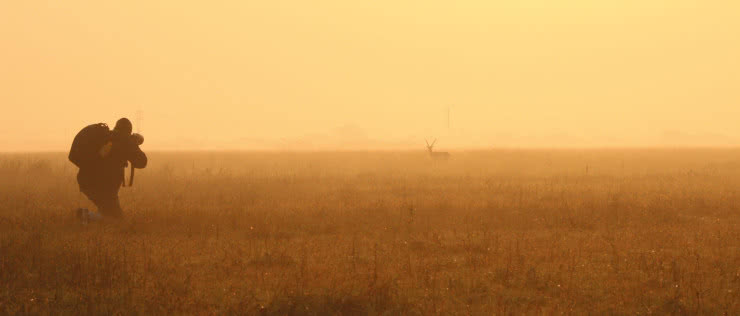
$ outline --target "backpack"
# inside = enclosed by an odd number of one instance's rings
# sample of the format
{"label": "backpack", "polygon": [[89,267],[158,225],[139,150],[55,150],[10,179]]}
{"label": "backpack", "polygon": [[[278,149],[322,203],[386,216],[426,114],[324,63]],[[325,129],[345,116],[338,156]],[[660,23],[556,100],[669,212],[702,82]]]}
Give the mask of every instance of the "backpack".
{"label": "backpack", "polygon": [[100,152],[103,146],[109,143],[110,135],[110,130],[106,123],[100,123],[87,126],[80,131],[74,138],[68,157],[71,162],[80,168],[91,166],[101,160]]}

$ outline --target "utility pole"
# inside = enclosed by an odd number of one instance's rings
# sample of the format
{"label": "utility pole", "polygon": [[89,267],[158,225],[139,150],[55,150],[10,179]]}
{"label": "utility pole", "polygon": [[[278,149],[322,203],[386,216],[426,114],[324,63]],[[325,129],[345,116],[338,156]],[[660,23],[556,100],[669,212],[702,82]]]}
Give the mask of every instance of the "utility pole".
{"label": "utility pole", "polygon": [[136,117],[137,133],[141,133],[143,118],[143,112],[141,109],[141,107],[140,106],[136,113]]}

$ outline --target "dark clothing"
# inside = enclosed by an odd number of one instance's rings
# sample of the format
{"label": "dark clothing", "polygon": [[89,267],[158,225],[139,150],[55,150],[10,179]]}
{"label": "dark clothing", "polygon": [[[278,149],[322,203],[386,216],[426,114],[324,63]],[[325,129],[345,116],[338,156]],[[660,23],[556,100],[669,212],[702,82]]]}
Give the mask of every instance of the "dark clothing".
{"label": "dark clothing", "polygon": [[110,151],[103,157],[91,165],[80,168],[77,179],[81,191],[98,207],[98,211],[103,215],[118,216],[122,215],[121,209],[118,199],[118,192],[120,188],[124,183],[125,176],[124,171],[129,162],[131,167],[141,169],[146,167],[148,161],[146,156],[137,145],[132,142],[130,136],[113,131],[110,137]]}
{"label": "dark clothing", "polygon": [[95,205],[98,209],[98,212],[102,215],[106,217],[120,217],[123,215],[118,196],[118,190],[112,191],[108,191],[85,189],[81,188],[82,193],[84,193]]}

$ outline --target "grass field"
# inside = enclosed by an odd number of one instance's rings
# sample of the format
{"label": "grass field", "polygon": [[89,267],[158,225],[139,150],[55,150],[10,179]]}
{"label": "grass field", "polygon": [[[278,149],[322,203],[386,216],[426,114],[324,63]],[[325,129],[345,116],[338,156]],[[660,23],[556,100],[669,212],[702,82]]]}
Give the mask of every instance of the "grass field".
{"label": "grass field", "polygon": [[424,152],[287,153],[150,153],[150,168],[138,171],[135,186],[120,191],[126,217],[122,221],[83,225],[74,220],[72,209],[92,206],[77,190],[74,167],[63,154],[0,154],[0,314],[386,314],[725,314],[740,315],[740,150],[700,149],[613,150],[514,150],[454,152],[448,162],[432,162]]}

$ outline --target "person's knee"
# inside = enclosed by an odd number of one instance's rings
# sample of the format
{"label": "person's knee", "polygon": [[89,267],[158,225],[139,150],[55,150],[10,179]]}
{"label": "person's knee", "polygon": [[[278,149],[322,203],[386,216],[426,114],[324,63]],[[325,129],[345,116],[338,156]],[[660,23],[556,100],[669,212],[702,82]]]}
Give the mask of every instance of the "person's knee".
{"label": "person's knee", "polygon": [[104,207],[101,208],[100,211],[103,215],[110,217],[120,217],[124,214],[122,214],[122,210],[120,206],[117,202],[118,201],[109,200],[105,202]]}
{"label": "person's knee", "polygon": [[100,214],[106,217],[120,217],[123,215],[119,200],[116,192],[98,192],[95,194],[91,194],[88,196],[92,202],[96,205]]}

